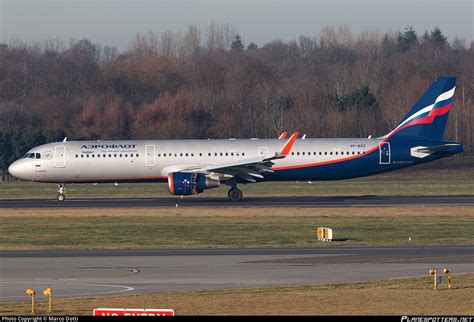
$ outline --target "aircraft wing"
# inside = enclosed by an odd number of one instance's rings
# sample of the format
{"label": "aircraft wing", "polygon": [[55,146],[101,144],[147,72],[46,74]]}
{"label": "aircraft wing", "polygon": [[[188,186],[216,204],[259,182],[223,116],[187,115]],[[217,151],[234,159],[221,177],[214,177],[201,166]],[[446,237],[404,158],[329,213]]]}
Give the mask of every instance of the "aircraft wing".
{"label": "aircraft wing", "polygon": [[206,166],[183,169],[180,171],[188,171],[190,170],[198,172],[200,171],[205,172],[211,172],[235,177],[252,183],[256,182],[256,178],[264,179],[262,172],[273,172],[272,167],[274,165],[273,160],[285,158],[289,153],[297,137],[299,132],[295,132],[285,144],[280,152],[270,157],[266,156],[262,156],[240,160],[236,162],[231,163],[208,165]]}

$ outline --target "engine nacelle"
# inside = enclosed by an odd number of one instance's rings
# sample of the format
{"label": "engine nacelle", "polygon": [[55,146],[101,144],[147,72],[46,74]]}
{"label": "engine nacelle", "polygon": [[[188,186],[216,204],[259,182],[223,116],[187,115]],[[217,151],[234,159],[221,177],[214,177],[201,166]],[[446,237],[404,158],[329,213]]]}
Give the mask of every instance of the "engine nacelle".
{"label": "engine nacelle", "polygon": [[168,175],[168,186],[170,194],[177,195],[189,195],[201,193],[206,189],[214,188],[219,186],[220,184],[219,180],[214,179],[210,178],[205,175],[201,173],[179,172],[173,172]]}

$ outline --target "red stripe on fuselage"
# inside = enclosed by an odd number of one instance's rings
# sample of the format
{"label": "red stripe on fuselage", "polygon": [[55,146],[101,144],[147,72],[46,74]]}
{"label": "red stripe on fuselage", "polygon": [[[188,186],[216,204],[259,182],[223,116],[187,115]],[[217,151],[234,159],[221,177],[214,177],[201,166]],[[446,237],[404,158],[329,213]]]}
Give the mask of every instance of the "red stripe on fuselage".
{"label": "red stripe on fuselage", "polygon": [[378,145],[377,145],[364,153],[338,159],[331,160],[307,164],[288,166],[276,167],[274,167],[271,169],[275,171],[292,169],[309,167],[323,165],[340,162],[346,161],[362,157],[378,149]]}

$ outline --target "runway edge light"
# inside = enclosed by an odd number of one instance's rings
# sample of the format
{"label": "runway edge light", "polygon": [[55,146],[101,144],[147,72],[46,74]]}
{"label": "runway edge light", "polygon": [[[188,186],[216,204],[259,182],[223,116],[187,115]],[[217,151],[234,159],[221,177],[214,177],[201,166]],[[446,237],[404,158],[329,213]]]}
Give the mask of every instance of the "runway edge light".
{"label": "runway edge light", "polygon": [[429,275],[432,276],[433,276],[434,280],[434,290],[437,290],[437,273],[436,269],[430,269],[429,271]]}
{"label": "runway edge light", "polygon": [[35,291],[32,289],[28,289],[24,292],[26,292],[26,294],[31,296],[32,304],[31,313],[34,314],[35,314]]}
{"label": "runway edge light", "polygon": [[43,293],[44,296],[48,297],[48,313],[51,313],[52,311],[53,300],[52,299],[52,289],[50,288],[48,288],[44,290]]}
{"label": "runway edge light", "polygon": [[451,289],[452,288],[451,279],[451,270],[448,268],[444,268],[443,273],[448,275],[448,289]]}

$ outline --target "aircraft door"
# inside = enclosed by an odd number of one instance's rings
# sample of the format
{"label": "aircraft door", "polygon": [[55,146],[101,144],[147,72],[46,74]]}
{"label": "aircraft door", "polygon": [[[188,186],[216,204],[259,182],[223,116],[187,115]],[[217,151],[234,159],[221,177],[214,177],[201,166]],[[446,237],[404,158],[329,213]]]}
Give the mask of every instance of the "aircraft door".
{"label": "aircraft door", "polygon": [[259,147],[258,150],[258,154],[259,158],[261,156],[268,157],[268,147]]}
{"label": "aircraft door", "polygon": [[379,144],[379,164],[390,164],[391,162],[390,147],[390,143],[388,142],[383,142]]}
{"label": "aircraft door", "polygon": [[145,149],[146,167],[151,167],[156,165],[155,152],[155,146],[153,145],[147,145],[146,144]]}
{"label": "aircraft door", "polygon": [[63,168],[66,166],[65,163],[65,146],[55,146],[54,153],[54,167],[59,168]]}

